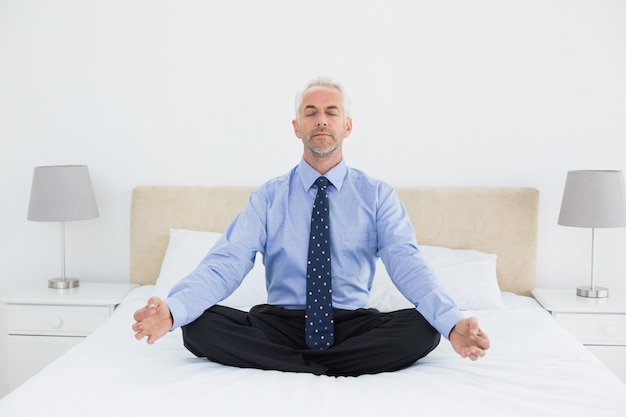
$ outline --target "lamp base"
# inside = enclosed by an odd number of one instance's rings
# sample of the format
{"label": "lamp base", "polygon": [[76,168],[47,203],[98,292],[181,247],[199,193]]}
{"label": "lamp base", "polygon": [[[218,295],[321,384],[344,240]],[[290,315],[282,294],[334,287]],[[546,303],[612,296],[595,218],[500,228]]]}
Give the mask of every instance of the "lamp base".
{"label": "lamp base", "polygon": [[75,288],[79,286],[79,280],[74,278],[57,278],[48,280],[48,288],[57,289],[68,289]]}
{"label": "lamp base", "polygon": [[608,297],[609,292],[608,288],[602,287],[593,287],[585,286],[583,287],[578,287],[576,292],[577,296],[591,298],[604,298]]}

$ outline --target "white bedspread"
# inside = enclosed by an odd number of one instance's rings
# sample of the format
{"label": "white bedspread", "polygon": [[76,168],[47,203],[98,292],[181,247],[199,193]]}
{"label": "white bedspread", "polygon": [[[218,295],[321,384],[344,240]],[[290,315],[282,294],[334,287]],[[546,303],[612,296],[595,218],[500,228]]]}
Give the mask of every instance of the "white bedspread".
{"label": "white bedspread", "polygon": [[506,309],[470,312],[479,317],[482,327],[491,337],[492,347],[485,358],[475,363],[456,356],[446,339],[430,355],[409,368],[398,372],[356,377],[331,377],[227,367],[194,357],[182,345],[180,330],[172,332],[152,346],[134,339],[131,328],[133,312],[143,304],[152,290],[149,285],[133,291],[105,325],[26,383],[0,401],[0,416],[65,416],[192,416],[199,415],[306,416],[314,414],[310,401],[310,390],[324,398],[322,415],[389,416],[626,416],[626,387],[566,332],[530,298],[505,294]]}

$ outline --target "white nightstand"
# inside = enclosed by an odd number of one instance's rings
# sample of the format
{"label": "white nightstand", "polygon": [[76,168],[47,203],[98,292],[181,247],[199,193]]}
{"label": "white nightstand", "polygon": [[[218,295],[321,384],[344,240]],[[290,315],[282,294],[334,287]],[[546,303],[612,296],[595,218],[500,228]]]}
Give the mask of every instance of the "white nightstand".
{"label": "white nightstand", "polygon": [[2,302],[6,304],[8,337],[8,374],[9,389],[15,388],[80,341],[104,322],[128,293],[138,285],[121,283],[93,283],[81,282],[78,288],[63,290],[49,289],[44,281],[39,286],[22,288],[9,293],[2,297]]}
{"label": "white nightstand", "polygon": [[608,298],[587,298],[577,296],[575,289],[562,290],[550,289],[533,289],[532,294],[539,303],[564,327],[569,331],[593,353],[626,384],[626,292],[622,291],[611,290]]}

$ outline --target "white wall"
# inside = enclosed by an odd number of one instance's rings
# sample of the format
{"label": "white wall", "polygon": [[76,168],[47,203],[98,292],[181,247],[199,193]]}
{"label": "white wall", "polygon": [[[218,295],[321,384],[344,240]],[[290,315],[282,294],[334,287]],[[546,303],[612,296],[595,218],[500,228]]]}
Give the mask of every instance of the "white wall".
{"label": "white wall", "polygon": [[[25,220],[34,165],[88,164],[102,215],[98,219],[67,224],[67,273],[87,281],[127,281],[129,200],[132,187],[139,184],[258,184],[291,168],[300,158],[301,146],[291,129],[293,95],[313,76],[329,74],[345,82],[353,97],[354,132],[344,145],[347,162],[395,185],[460,186],[530,186],[540,189],[539,286],[571,288],[589,282],[590,230],[558,226],[556,222],[566,173],[570,169],[626,169],[626,2],[621,0],[365,1],[271,1],[56,0],[0,0],[0,294],[22,284],[46,285],[47,279],[60,273],[59,225]],[[597,273],[599,284],[626,291],[626,229],[605,229],[597,231]],[[0,358],[7,354],[1,343]]]}

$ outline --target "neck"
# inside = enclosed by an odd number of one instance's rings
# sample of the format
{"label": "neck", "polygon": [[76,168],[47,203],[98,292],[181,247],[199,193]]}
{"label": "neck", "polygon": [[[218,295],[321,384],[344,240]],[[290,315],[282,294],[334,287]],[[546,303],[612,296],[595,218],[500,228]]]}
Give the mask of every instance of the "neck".
{"label": "neck", "polygon": [[342,157],[340,152],[333,152],[333,154],[324,156],[320,156],[305,152],[304,155],[304,160],[313,168],[322,175],[324,175],[330,170],[341,162]]}

